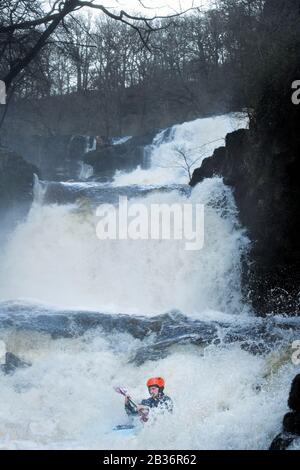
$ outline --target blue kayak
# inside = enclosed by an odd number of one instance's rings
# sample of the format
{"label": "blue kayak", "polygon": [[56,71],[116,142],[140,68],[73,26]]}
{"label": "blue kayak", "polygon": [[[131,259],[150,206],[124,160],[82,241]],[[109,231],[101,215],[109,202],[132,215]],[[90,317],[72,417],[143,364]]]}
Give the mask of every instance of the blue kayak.
{"label": "blue kayak", "polygon": [[136,426],[132,424],[125,424],[123,425],[118,425],[115,427],[113,429],[114,432],[117,432],[124,435],[131,435],[135,434],[137,430],[137,426]]}

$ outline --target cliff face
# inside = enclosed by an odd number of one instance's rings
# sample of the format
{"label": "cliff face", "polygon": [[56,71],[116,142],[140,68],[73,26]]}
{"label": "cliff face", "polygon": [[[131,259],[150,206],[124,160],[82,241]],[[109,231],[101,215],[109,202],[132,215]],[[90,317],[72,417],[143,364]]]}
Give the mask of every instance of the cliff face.
{"label": "cliff face", "polygon": [[82,135],[55,135],[51,136],[35,135],[19,135],[15,134],[13,138],[6,143],[8,147],[17,154],[21,154],[27,162],[37,166],[40,170],[43,179],[58,181],[69,178],[77,178],[79,170],[78,162],[84,158],[84,154],[93,143],[94,137]]}
{"label": "cliff face", "polygon": [[289,86],[291,82],[287,81],[284,89],[269,90],[271,94],[264,96],[249,130],[243,129],[227,135],[225,147],[218,148],[211,158],[205,159],[200,168],[196,169],[191,182],[192,187],[207,177],[222,175],[225,183],[233,188],[241,222],[248,231],[248,235],[252,243],[248,257],[243,266],[243,284],[245,293],[258,314],[265,314],[270,312],[300,314],[299,297],[300,271],[300,248],[298,227],[300,194],[299,176],[300,166],[299,160],[300,138],[300,107],[292,104]]}
{"label": "cliff face", "polygon": [[147,168],[147,154],[145,154],[145,147],[151,144],[158,131],[156,130],[144,136],[133,137],[124,143],[116,145],[108,145],[91,152],[86,153],[84,157],[84,162],[92,166],[96,175],[108,178],[108,179],[112,178],[116,170],[131,171],[140,166],[143,168]]}
{"label": "cliff face", "polygon": [[24,160],[21,156],[4,148],[0,148],[0,212],[1,222],[0,239],[6,230],[14,226],[20,216],[26,214],[30,207],[33,197],[33,177],[34,173],[38,174],[39,172],[37,168]]}
{"label": "cliff face", "polygon": [[0,207],[3,208],[19,202],[27,202],[32,200],[33,176],[34,173],[38,173],[38,169],[33,165],[27,162],[19,155],[6,149],[0,148]]}
{"label": "cliff face", "polygon": [[116,145],[112,145],[112,139],[103,140],[103,145],[96,145],[95,141],[97,137],[85,135],[52,135],[54,136],[30,135],[22,136],[15,135],[13,139],[8,143],[8,147],[16,154],[21,154],[26,160],[40,169],[41,177],[46,180],[59,181],[78,178],[80,171],[79,162],[83,161],[92,166],[96,175],[111,178],[116,170],[120,170],[129,171],[134,169],[139,165],[143,166],[146,162],[144,156],[144,147],[151,144],[155,136],[158,131],[153,130],[152,132],[146,135],[138,136],[133,137],[123,143]]}

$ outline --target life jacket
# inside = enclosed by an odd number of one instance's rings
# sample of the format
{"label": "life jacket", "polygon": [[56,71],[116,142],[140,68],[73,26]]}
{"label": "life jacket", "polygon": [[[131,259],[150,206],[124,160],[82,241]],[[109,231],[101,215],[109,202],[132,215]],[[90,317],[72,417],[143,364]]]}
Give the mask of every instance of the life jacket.
{"label": "life jacket", "polygon": [[150,397],[150,398],[142,400],[141,405],[146,406],[150,408],[159,408],[163,410],[168,410],[166,411],[172,412],[173,410],[173,403],[170,397],[167,396],[162,393],[164,392],[160,392],[157,398]]}
{"label": "life jacket", "polygon": [[[146,406],[150,408],[156,408],[160,409],[164,411],[167,411],[172,413],[173,409],[173,403],[170,397],[166,396],[163,392],[160,392],[157,398],[149,397],[148,399],[144,399],[141,401],[141,405]],[[128,415],[138,415],[138,413],[134,407],[129,401],[126,405],[125,403],[125,409]]]}

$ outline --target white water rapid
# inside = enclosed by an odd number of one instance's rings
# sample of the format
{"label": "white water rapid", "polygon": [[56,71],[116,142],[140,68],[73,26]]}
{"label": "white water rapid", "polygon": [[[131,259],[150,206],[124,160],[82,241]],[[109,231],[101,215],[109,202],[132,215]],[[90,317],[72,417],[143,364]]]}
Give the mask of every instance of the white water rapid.
{"label": "white water rapid", "polygon": [[[223,143],[226,133],[245,126],[246,120],[233,115],[198,120],[175,126],[158,134],[150,148],[151,164],[149,170],[138,168],[130,173],[116,171],[113,183],[83,182],[36,182],[34,202],[28,215],[10,235],[0,255],[0,336],[8,350],[32,365],[9,375],[0,374],[0,449],[82,448],[87,449],[265,449],[279,430],[290,384],[298,368],[290,361],[289,348],[292,337],[288,328],[282,333],[278,349],[271,341],[261,354],[248,347],[245,341],[224,339],[230,331],[254,331],[256,327],[264,328],[264,320],[255,318],[241,294],[241,258],[249,244],[244,228],[240,226],[232,192],[219,177],[205,180],[190,191],[188,184],[188,169],[185,158],[191,171]],[[148,209],[154,204],[204,204],[204,248],[196,251],[185,250],[185,240],[99,240],[96,235],[97,217],[95,210],[99,202],[115,202],[120,194],[129,196],[129,204],[142,204]],[[185,317],[190,332],[175,337],[171,328],[164,333],[164,341],[173,341],[167,353],[157,357],[147,355],[147,348],[154,348],[157,331],[142,336],[131,332],[88,327],[83,334],[52,334],[71,309],[91,319],[94,314],[107,313],[116,319],[119,314],[129,315],[133,325],[143,316],[142,324],[170,311],[180,311]],[[174,399],[173,415],[153,416],[149,423],[128,434],[113,431],[114,427],[127,421],[122,398],[113,391],[113,385],[125,385],[136,399],[147,397],[146,378],[159,374],[166,379],[166,393]],[[195,321],[203,322],[204,328],[214,328],[215,338],[201,344],[193,340]],[[140,350],[146,350],[146,358],[138,363],[131,358]],[[26,322],[26,328],[14,328],[8,318]],[[92,176],[92,169],[82,168],[82,180]],[[39,314],[46,327],[38,329],[35,317]],[[162,322],[160,329],[168,328]]]}

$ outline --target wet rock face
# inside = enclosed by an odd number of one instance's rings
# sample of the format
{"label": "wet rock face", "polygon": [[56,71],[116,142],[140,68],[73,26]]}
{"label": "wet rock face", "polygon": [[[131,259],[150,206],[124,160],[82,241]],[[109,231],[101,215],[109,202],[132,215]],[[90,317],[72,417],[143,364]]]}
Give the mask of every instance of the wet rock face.
{"label": "wet rock face", "polygon": [[68,311],[54,312],[40,306],[39,308],[7,302],[0,305],[0,332],[4,334],[8,332],[33,332],[48,335],[54,340],[61,338],[74,338],[82,336],[89,331],[93,330],[107,339],[111,338],[114,345],[116,341],[114,335],[120,333],[126,333],[143,342],[138,346],[133,348],[129,361],[136,365],[140,365],[149,360],[156,360],[166,357],[173,352],[175,348],[193,347],[203,349],[211,344],[227,345],[237,343],[245,350],[253,354],[264,354],[274,350],[278,350],[291,344],[300,331],[300,325],[289,318],[270,318],[268,322],[263,319],[253,317],[241,324],[233,322],[194,319],[184,316],[180,311],[172,311],[164,314],[151,317],[133,316],[122,314],[112,314],[97,312],[76,312]]}
{"label": "wet rock face", "polygon": [[282,426],[283,432],[275,437],[271,445],[269,450],[286,450],[290,445],[296,439],[300,436],[300,374],[295,376],[292,382],[288,400],[288,406],[292,411],[284,415]]}
{"label": "wet rock face", "polygon": [[18,154],[20,154],[29,162],[36,166],[40,169],[41,177],[48,180],[59,181],[77,177],[79,170],[78,162],[83,159],[85,153],[92,144],[94,139],[93,136],[81,135],[72,135],[68,134],[64,135],[30,135],[14,135],[14,137],[7,140],[8,147]]}
{"label": "wet rock face", "polygon": [[[269,312],[281,313],[300,314],[300,298],[299,294],[300,276],[299,212],[300,192],[299,176],[300,170],[299,150],[300,146],[300,105],[295,105],[292,100],[293,91],[292,83],[300,78],[300,66],[298,54],[292,52],[295,48],[294,41],[290,46],[291,54],[288,61],[277,63],[264,78],[260,99],[253,110],[249,130],[240,130],[227,135],[225,147],[216,150],[211,159],[204,160],[202,166],[194,172],[192,182],[193,186],[205,178],[217,174],[223,176],[224,182],[232,187],[239,212],[240,220],[247,230],[252,243],[247,263],[243,265],[243,282],[247,296],[258,314],[265,314]],[[278,2],[268,2],[268,8],[276,10],[279,6]]]}
{"label": "wet rock face", "polygon": [[[290,409],[300,414],[300,374],[297,374],[294,378],[291,387],[288,400],[288,405]],[[299,433],[300,435],[300,430]]]}
{"label": "wet rock face", "polygon": [[25,201],[23,202],[32,201],[33,175],[34,173],[38,173],[38,169],[34,166],[24,160],[21,156],[16,153],[0,147],[0,206],[7,205],[12,203]]}
{"label": "wet rock face", "polygon": [[32,201],[33,178],[33,174],[38,172],[37,168],[24,160],[21,156],[4,148],[0,148],[0,208],[2,209],[17,203],[27,203]]}
{"label": "wet rock face", "polygon": [[12,353],[8,352],[7,351],[5,358],[5,363],[0,366],[0,370],[5,374],[13,374],[17,369],[22,368],[29,367],[30,365],[29,363],[22,360]]}
{"label": "wet rock face", "polygon": [[157,131],[153,131],[152,133],[142,136],[133,137],[124,143],[117,145],[107,145],[86,154],[84,160],[85,163],[92,166],[95,174],[105,177],[109,179],[112,178],[116,170],[131,171],[139,166],[143,168],[147,168],[147,163],[144,158],[144,148],[152,143]]}
{"label": "wet rock face", "polygon": [[16,153],[0,147],[0,222],[0,246],[4,243],[9,232],[14,229],[19,220],[28,214],[33,198],[33,185],[34,173],[38,174],[39,172],[37,168],[26,161],[22,157]]}
{"label": "wet rock face", "polygon": [[271,312],[300,314],[298,294],[300,277],[300,267],[298,225],[300,193],[298,178],[300,169],[298,153],[294,140],[285,141],[278,131],[252,129],[242,129],[227,135],[225,147],[217,148],[212,157],[204,160],[201,167],[194,172],[191,184],[193,186],[205,178],[217,175],[223,176],[225,184],[232,186],[239,213],[240,221],[247,229],[252,245],[249,254],[248,262],[244,263],[243,274],[244,286],[255,310],[260,314]]}

